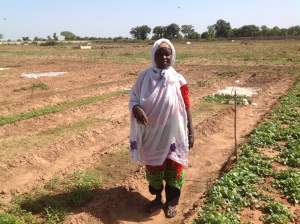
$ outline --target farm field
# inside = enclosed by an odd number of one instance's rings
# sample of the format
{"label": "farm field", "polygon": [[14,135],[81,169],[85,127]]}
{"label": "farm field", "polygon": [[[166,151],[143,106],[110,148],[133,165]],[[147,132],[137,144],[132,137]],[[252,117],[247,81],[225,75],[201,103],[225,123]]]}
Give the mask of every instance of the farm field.
{"label": "farm field", "polygon": [[[226,162],[231,158],[234,148],[233,118],[234,114],[233,105],[207,102],[205,97],[228,86],[251,87],[259,89],[258,94],[251,98],[252,104],[246,106],[238,105],[237,135],[239,145],[249,141],[249,135],[266,117],[272,109],[288,91],[299,84],[300,70],[300,41],[291,40],[287,41],[274,41],[196,42],[189,45],[179,42],[174,42],[177,53],[176,70],[184,75],[188,82],[191,96],[193,122],[195,130],[195,144],[190,154],[190,164],[188,169],[177,216],[173,219],[166,219],[163,212],[148,217],[143,211],[143,206],[151,199],[145,179],[143,166],[131,163],[128,156],[129,114],[127,107],[130,89],[140,72],[150,64],[150,43],[111,43],[95,44],[93,50],[84,50],[74,49],[71,45],[50,47],[32,46],[0,46],[0,68],[8,68],[0,70],[0,184],[0,219],[15,220],[7,223],[106,223],[187,223],[197,217],[197,212],[203,205],[206,193],[219,177],[223,176]],[[22,73],[33,72],[67,72],[62,76],[33,79],[21,77]],[[259,223],[263,222],[250,216],[251,211],[244,211],[241,216],[242,223],[252,222]],[[293,214],[299,212],[299,204],[290,209]],[[299,173],[299,165],[292,168]],[[299,113],[299,103],[294,109]],[[289,223],[298,223],[295,218]]]}

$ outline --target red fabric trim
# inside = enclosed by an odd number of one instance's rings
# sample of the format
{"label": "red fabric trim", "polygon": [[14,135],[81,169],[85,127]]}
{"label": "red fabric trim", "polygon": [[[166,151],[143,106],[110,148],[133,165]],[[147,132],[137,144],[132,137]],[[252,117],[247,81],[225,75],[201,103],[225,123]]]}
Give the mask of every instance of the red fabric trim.
{"label": "red fabric trim", "polygon": [[191,105],[190,103],[189,94],[189,90],[187,84],[184,85],[180,87],[181,93],[182,96],[185,104],[185,106],[188,110],[189,109]]}

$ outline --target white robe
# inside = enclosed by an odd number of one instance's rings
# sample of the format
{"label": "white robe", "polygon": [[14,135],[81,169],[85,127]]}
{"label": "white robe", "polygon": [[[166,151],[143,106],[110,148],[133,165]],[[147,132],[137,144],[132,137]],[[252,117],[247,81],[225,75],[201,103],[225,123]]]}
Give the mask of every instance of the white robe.
{"label": "white robe", "polygon": [[[178,74],[171,66],[166,70],[162,70],[153,68],[149,68],[141,74],[136,83],[132,89],[129,107],[131,114],[130,149],[131,155],[135,161],[139,161],[147,165],[154,165],[152,166],[162,165],[166,158],[173,160],[187,167],[188,148],[187,125],[187,118],[184,101],[181,94],[180,87],[186,84],[186,82],[182,75]],[[148,125],[146,126],[139,124],[132,114],[132,108],[135,104],[142,107],[146,114],[148,119]]]}

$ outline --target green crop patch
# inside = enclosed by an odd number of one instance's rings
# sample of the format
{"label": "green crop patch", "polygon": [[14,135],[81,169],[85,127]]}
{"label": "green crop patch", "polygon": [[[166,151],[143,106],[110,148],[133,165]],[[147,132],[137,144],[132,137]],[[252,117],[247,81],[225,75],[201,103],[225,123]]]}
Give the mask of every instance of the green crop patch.
{"label": "green crop patch", "polygon": [[288,199],[291,203],[296,203],[297,205],[300,201],[300,172],[299,170],[295,170],[289,169],[290,170],[283,171],[277,174],[275,174],[275,178],[274,185],[275,187],[281,189],[284,194]]}
{"label": "green crop patch", "polygon": [[62,112],[68,109],[74,108],[90,104],[99,102],[109,98],[115,97],[123,94],[127,94],[129,91],[125,90],[121,90],[119,91],[113,92],[101,95],[88,97],[72,101],[65,101],[61,103],[55,105],[33,110],[31,111],[13,115],[11,116],[0,116],[0,126],[6,125],[7,124],[11,124],[16,122],[33,118],[46,115],[48,114]]}
{"label": "green crop patch", "polygon": [[267,224],[287,224],[294,220],[293,216],[289,211],[286,206],[282,205],[281,203],[275,202],[271,200],[264,206],[263,211],[265,214],[262,218],[263,222]]}
{"label": "green crop patch", "polygon": [[20,219],[17,217],[13,215],[6,213],[2,213],[4,212],[0,213],[0,223],[3,224],[25,224],[24,220]]}
{"label": "green crop patch", "polygon": [[[59,177],[55,177],[42,187],[38,188],[32,192],[17,197],[14,200],[11,208],[7,209],[7,212],[2,214],[4,217],[8,216],[12,220],[20,220],[20,224],[23,223],[49,223],[54,224],[62,222],[67,214],[74,209],[84,205],[92,200],[95,194],[95,191],[99,190],[102,184],[102,178],[98,172],[90,171],[78,171],[60,178]],[[23,221],[28,220],[30,221]]]}
{"label": "green crop patch", "polygon": [[[289,202],[297,205],[300,201],[300,182],[299,161],[300,118],[299,114],[300,94],[300,82],[285,96],[281,100],[281,104],[271,112],[268,118],[255,129],[249,137],[249,142],[240,148],[239,160],[233,169],[220,178],[208,192],[205,200],[205,204],[198,216],[193,222],[197,224],[201,223],[217,223],[221,224],[226,223],[240,223],[240,214],[243,209],[250,207],[254,207],[260,210],[264,214],[260,218],[264,223],[285,224],[292,222],[294,219],[293,215],[285,206],[274,199],[257,190],[257,185],[265,183],[267,177],[273,177],[274,181],[269,188],[275,188],[280,189]],[[265,147],[275,150],[280,151],[280,156],[274,159],[293,168],[278,173],[273,170],[272,162],[275,160],[267,155],[262,155],[258,149]],[[220,100],[225,100],[221,97]]]}
{"label": "green crop patch", "polygon": [[28,87],[22,87],[18,89],[14,89],[14,92],[17,92],[30,90],[32,91],[36,89],[44,90],[48,90],[49,88],[50,87],[46,84],[41,82],[37,83],[35,83]]}
{"label": "green crop patch", "polygon": [[245,104],[246,101],[249,102],[249,98],[246,96],[234,96],[222,94],[213,94],[215,95],[211,95],[204,97],[204,100],[207,102],[213,103],[230,104],[234,104],[235,100],[239,106]]}

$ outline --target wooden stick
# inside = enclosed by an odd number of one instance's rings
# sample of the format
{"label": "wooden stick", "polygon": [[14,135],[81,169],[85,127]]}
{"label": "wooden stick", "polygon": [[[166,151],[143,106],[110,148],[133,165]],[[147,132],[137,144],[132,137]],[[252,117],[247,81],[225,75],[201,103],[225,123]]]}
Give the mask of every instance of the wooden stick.
{"label": "wooden stick", "polygon": [[234,131],[235,147],[236,158],[238,161],[238,155],[237,140],[237,98],[236,91],[235,89],[234,100]]}

